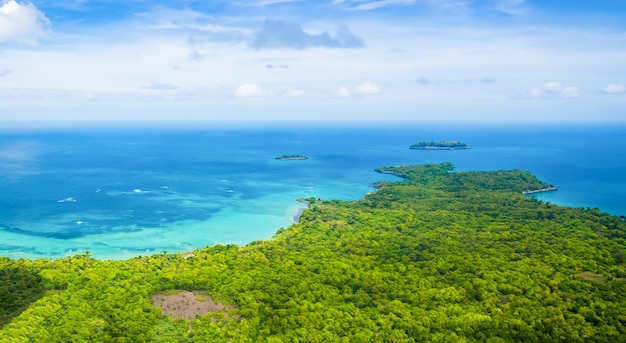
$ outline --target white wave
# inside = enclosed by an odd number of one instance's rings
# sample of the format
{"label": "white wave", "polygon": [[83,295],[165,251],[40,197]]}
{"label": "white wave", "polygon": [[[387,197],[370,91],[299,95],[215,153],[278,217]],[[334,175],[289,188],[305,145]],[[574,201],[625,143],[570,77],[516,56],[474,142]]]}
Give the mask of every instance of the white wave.
{"label": "white wave", "polygon": [[57,201],[59,203],[70,202],[74,202],[78,201],[76,199],[72,197],[67,197],[69,198],[62,199]]}

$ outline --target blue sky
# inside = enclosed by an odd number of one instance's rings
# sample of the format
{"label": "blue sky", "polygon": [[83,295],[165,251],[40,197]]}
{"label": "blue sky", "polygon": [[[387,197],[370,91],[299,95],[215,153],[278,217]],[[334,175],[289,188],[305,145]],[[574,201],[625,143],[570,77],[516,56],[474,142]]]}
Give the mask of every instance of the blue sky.
{"label": "blue sky", "polygon": [[337,0],[131,1],[85,0],[63,1],[42,0],[32,1],[0,0],[0,121],[203,121],[269,122],[282,121],[371,121],[570,122],[626,122],[626,1],[438,0]]}

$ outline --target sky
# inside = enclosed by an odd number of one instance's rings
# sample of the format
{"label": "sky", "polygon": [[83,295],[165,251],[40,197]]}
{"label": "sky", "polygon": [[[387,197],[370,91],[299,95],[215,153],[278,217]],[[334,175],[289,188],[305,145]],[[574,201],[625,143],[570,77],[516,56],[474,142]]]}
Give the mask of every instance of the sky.
{"label": "sky", "polygon": [[0,0],[0,126],[15,122],[211,122],[226,121],[243,123],[256,122],[578,122],[626,123],[626,2],[622,0],[569,1],[501,0],[185,0],[170,1],[136,0],[119,1],[101,0]]}

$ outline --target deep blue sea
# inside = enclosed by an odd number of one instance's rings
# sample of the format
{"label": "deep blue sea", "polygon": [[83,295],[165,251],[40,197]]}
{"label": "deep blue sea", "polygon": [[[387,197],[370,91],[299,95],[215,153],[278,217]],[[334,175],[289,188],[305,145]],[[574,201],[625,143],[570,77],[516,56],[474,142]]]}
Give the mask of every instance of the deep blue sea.
{"label": "deep blue sea", "polygon": [[[572,207],[595,207],[614,215],[626,214],[626,126],[500,126],[476,126],[414,125],[398,127],[322,127],[165,129],[161,128],[19,130],[0,130],[0,255],[15,258],[58,258],[88,251],[96,258],[118,259],[167,251],[180,252],[218,243],[246,244],[255,240],[270,238],[279,228],[289,226],[302,206],[296,199],[311,196],[327,199],[357,200],[373,190],[369,185],[380,180],[397,180],[392,176],[374,173],[378,166],[452,161],[458,171],[512,169],[528,170],[543,180],[559,187],[558,191],[535,195],[541,200]],[[473,145],[471,150],[445,151],[418,151],[407,148],[419,140],[460,140]],[[305,154],[311,158],[305,161],[277,161],[274,157],[281,154]]]}

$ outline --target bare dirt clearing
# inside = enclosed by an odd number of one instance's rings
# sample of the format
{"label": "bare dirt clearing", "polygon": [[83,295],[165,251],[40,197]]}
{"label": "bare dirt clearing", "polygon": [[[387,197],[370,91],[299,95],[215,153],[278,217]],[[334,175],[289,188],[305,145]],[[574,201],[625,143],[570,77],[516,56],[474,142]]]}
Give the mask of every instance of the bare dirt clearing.
{"label": "bare dirt clearing", "polygon": [[152,296],[154,306],[162,308],[162,314],[173,318],[180,319],[192,320],[199,316],[205,315],[210,312],[215,313],[234,308],[231,306],[226,306],[219,302],[216,303],[212,297],[204,294],[194,293],[187,291],[181,291],[174,294],[157,294]]}

